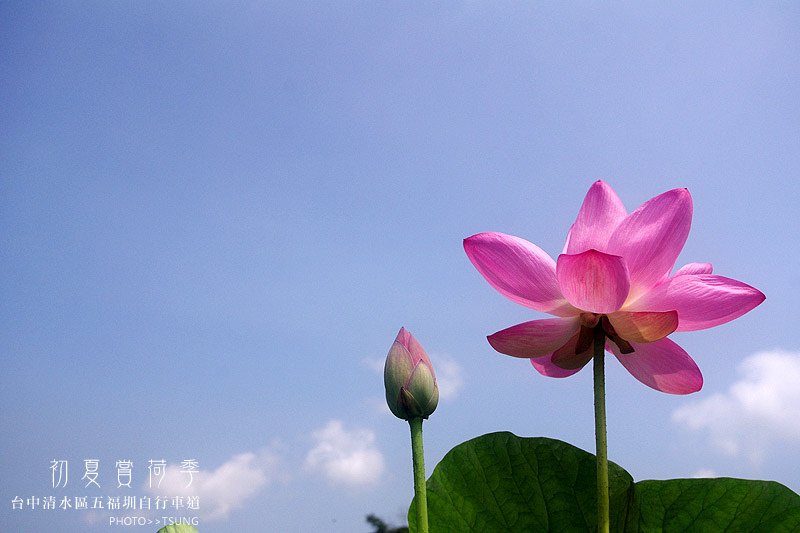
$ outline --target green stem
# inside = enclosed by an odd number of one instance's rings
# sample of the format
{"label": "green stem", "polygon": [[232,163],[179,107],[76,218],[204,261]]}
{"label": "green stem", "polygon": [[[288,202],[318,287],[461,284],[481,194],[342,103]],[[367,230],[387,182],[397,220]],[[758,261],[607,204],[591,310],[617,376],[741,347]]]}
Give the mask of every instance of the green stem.
{"label": "green stem", "polygon": [[428,533],[428,520],[425,469],[424,462],[423,439],[422,429],[423,418],[414,418],[409,420],[411,432],[412,448],[412,455],[417,522],[417,531],[420,533]]}
{"label": "green stem", "polygon": [[594,382],[594,395],[597,475],[597,533],[608,533],[610,529],[609,492],[606,423],[605,397],[604,362],[605,333],[602,327],[598,325],[594,331],[594,354],[593,358]]}

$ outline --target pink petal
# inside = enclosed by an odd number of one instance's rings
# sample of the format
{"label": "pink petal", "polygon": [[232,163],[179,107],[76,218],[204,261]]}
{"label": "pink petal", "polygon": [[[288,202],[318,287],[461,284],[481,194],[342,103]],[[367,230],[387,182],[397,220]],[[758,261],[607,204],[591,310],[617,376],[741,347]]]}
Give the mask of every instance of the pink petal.
{"label": "pink petal", "polygon": [[577,317],[571,318],[559,318],[531,321],[516,325],[493,334],[488,337],[488,341],[495,350],[501,353],[515,357],[526,358],[533,358],[540,357],[550,354],[565,344],[579,329],[580,323]]}
{"label": "pink petal", "polygon": [[635,297],[661,280],[670,272],[687,238],[691,224],[692,210],[691,197],[687,189],[675,189],[664,193],[646,202],[622,221],[614,232],[609,241],[607,252],[624,258],[630,273],[631,287],[631,296]]}
{"label": "pink petal", "polygon": [[712,263],[688,263],[679,269],[674,275],[675,276],[693,274],[711,274],[713,270]]}
{"label": "pink petal", "polygon": [[607,342],[606,349],[612,352],[626,369],[637,379],[644,384],[659,391],[672,394],[687,394],[698,391],[702,388],[703,382],[702,374],[694,361],[682,348],[668,338],[664,338],[651,343],[631,343],[636,351],[629,354],[621,354],[615,345],[611,342]]}
{"label": "pink petal", "polygon": [[658,285],[631,305],[631,310],[665,311],[674,310],[678,312],[679,323],[676,331],[691,331],[709,328],[734,320],[751,310],[764,301],[765,297],[760,291],[742,282],[721,276],[709,274],[697,274],[676,276]]}
{"label": "pink petal", "polygon": [[623,339],[632,342],[652,342],[665,337],[676,330],[678,323],[678,315],[677,311],[655,312],[640,312],[618,311],[607,316],[617,334]]}
{"label": "pink petal", "polygon": [[412,334],[402,326],[395,340],[395,342],[401,345],[409,353],[413,365],[417,365],[420,361],[424,361],[426,365],[432,369],[432,365],[426,352],[422,346]]}
{"label": "pink petal", "polygon": [[558,316],[571,316],[578,313],[567,302],[561,293],[556,279],[555,264],[552,258],[535,245],[521,238],[500,233],[480,233],[464,240],[464,248],[471,262],[489,283],[502,294],[513,301],[530,308]]}
{"label": "pink petal", "polygon": [[613,232],[619,224],[627,215],[624,205],[610,186],[604,182],[599,180],[590,187],[579,211],[575,222],[570,229],[564,253],[575,254],[591,249],[605,252],[609,240]]}
{"label": "pink petal", "polygon": [[557,263],[556,274],[561,291],[569,302],[580,310],[598,313],[610,313],[619,309],[626,300],[629,290],[629,282],[628,271],[622,258],[594,250],[589,250],[575,255],[563,254],[559,256]]}
{"label": "pink petal", "polygon": [[576,349],[580,334],[576,334],[563,346],[554,352],[549,361],[554,365],[563,370],[572,371],[577,371],[584,367],[593,356],[593,346],[580,353],[576,353]]}
{"label": "pink petal", "polygon": [[560,367],[551,362],[551,356],[549,355],[538,358],[532,358],[531,362],[534,368],[541,374],[547,377],[562,378],[570,376],[578,372],[582,368],[577,368],[569,370]]}

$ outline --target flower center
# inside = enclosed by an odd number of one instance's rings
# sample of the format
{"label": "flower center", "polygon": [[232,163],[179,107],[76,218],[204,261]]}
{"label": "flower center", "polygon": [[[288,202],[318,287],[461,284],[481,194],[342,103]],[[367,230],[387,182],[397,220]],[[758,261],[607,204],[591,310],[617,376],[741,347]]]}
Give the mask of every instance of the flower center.
{"label": "flower center", "polygon": [[580,328],[578,340],[576,346],[576,355],[583,353],[592,348],[592,345],[596,328],[601,328],[605,336],[615,343],[622,354],[629,354],[635,351],[631,344],[619,336],[606,315],[585,312],[580,315]]}

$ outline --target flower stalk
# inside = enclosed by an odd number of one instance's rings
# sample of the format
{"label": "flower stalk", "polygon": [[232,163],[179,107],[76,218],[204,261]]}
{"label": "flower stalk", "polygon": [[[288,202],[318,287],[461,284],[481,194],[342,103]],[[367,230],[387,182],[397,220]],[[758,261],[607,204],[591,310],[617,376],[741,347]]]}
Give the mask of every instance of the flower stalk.
{"label": "flower stalk", "polygon": [[597,533],[608,533],[610,528],[609,490],[608,469],[605,397],[604,361],[605,341],[605,330],[599,325],[594,328],[594,351],[593,356],[594,386],[595,428],[596,440],[596,465],[597,487]]}
{"label": "flower stalk", "polygon": [[423,418],[413,418],[408,421],[410,426],[412,446],[412,455],[417,524],[417,531],[420,533],[428,533],[428,520],[425,469],[424,462],[423,439],[422,426],[423,422]]}

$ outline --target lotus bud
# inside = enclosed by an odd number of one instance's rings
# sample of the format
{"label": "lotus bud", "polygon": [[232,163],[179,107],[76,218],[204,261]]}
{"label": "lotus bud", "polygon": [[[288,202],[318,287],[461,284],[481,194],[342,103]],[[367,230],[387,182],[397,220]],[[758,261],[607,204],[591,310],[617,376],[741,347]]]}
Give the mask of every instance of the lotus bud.
{"label": "lotus bud", "polygon": [[429,358],[422,346],[407,330],[401,328],[387,356],[384,371],[384,379],[387,404],[394,415],[401,419],[408,420],[415,418],[427,418],[437,407],[439,394],[434,371]]}

